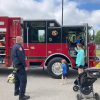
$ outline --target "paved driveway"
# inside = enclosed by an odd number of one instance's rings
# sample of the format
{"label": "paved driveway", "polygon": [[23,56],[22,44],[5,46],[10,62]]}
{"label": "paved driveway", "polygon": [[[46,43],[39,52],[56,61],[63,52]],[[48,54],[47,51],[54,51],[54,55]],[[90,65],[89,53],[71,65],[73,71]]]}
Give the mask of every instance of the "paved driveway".
{"label": "paved driveway", "polygon": [[[27,90],[27,94],[31,96],[31,99],[29,100],[77,100],[76,98],[76,94],[78,93],[73,92],[72,87],[73,87],[73,83],[77,75],[77,72],[72,70],[70,71],[69,76],[67,80],[65,85],[61,85],[61,80],[59,79],[54,79],[49,76],[46,72],[44,72],[40,69],[36,70],[32,70],[28,72],[28,79]],[[6,81],[7,75],[12,71],[10,70],[1,70],[0,68],[0,100],[18,100],[18,97],[14,97],[13,94],[13,88],[14,88],[13,84],[8,84]],[[100,79],[94,84],[95,90],[96,92],[100,93]]]}

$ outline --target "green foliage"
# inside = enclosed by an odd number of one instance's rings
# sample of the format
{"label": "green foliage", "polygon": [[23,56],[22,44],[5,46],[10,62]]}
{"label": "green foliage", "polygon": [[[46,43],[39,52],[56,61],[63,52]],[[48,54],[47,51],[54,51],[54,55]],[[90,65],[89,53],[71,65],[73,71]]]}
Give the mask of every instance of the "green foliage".
{"label": "green foliage", "polygon": [[96,56],[100,56],[100,50],[96,50]]}
{"label": "green foliage", "polygon": [[100,44],[100,29],[96,34],[95,38],[95,42],[99,44]]}

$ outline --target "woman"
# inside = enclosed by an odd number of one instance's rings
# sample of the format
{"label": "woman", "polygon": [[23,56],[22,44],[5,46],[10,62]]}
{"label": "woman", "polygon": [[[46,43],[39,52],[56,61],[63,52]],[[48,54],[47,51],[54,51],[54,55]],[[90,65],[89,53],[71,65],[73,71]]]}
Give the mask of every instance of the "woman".
{"label": "woman", "polygon": [[84,50],[82,44],[77,44],[77,49],[75,46],[75,50],[77,51],[76,63],[78,70],[78,74],[79,74],[78,78],[74,81],[75,86],[73,88],[74,91],[77,91],[79,87],[77,85],[81,84],[79,82],[81,81],[79,81],[82,74],[80,74],[84,72],[85,60],[85,55]]}
{"label": "woman", "polygon": [[77,51],[76,64],[78,68],[78,74],[80,74],[84,71],[85,61],[85,55],[84,51],[83,46],[82,44],[77,44],[77,48],[75,47],[76,52]]}

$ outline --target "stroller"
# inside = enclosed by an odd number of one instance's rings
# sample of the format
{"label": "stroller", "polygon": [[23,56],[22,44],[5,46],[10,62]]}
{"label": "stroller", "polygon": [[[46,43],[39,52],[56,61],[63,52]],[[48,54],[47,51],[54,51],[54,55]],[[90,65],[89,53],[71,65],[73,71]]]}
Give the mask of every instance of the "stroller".
{"label": "stroller", "polygon": [[[79,77],[75,80],[74,84],[75,84],[73,88],[74,91],[78,91],[78,89],[80,93],[78,94],[77,95],[77,100],[88,99],[94,98],[94,100],[100,100],[99,94],[98,93],[94,93],[93,87],[93,83],[98,79],[96,78],[100,78],[100,69],[96,68],[87,68],[89,69],[85,69],[84,72],[79,75]],[[92,96],[88,96],[91,94],[92,94]]]}

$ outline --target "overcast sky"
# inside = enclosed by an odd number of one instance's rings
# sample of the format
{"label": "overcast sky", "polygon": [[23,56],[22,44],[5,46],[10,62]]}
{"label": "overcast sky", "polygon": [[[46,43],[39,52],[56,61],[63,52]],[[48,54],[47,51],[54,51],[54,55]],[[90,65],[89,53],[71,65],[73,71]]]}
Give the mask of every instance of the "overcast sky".
{"label": "overcast sky", "polygon": [[[8,16],[10,17],[17,16],[21,17],[25,19],[56,19],[60,24],[61,22],[61,1],[63,0],[0,0],[0,16]],[[94,26],[95,30],[98,30],[100,27],[100,0],[64,0],[64,25],[74,25],[86,23],[90,23],[88,24]]]}

